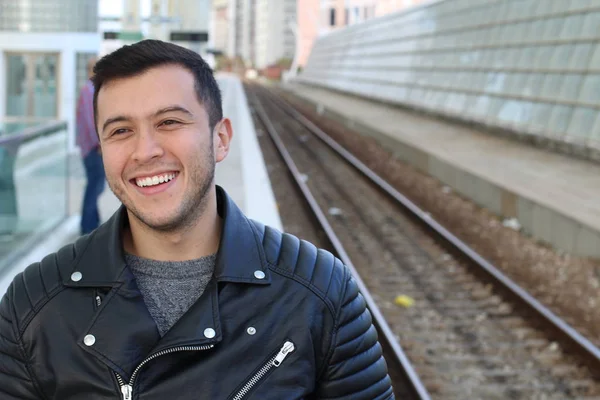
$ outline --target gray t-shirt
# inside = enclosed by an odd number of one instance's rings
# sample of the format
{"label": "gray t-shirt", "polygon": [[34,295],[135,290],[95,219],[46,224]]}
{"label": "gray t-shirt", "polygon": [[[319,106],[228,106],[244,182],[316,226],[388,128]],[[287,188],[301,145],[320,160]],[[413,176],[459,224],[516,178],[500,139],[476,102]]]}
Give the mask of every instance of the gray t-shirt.
{"label": "gray t-shirt", "polygon": [[202,294],[213,275],[216,259],[216,255],[207,256],[199,259],[187,261],[159,261],[142,258],[126,253],[126,262],[132,271],[147,307],[158,327],[161,337],[171,328],[196,301]]}

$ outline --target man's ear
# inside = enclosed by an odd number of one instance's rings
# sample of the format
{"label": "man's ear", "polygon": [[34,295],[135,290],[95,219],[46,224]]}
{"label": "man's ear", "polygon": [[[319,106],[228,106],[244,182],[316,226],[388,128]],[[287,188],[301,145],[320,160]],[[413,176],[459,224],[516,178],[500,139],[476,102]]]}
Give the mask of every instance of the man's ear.
{"label": "man's ear", "polygon": [[217,163],[223,161],[227,156],[229,152],[231,141],[233,137],[233,131],[232,127],[231,122],[228,118],[223,118],[215,127],[215,131],[213,139],[214,141],[215,156],[215,160]]}

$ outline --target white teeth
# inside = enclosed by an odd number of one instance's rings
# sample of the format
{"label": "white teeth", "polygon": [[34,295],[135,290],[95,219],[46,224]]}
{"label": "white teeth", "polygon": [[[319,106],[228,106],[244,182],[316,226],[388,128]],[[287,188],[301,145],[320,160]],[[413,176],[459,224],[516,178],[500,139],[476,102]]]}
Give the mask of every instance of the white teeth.
{"label": "white teeth", "polygon": [[159,175],[151,177],[149,177],[141,179],[137,178],[136,181],[137,186],[142,187],[158,185],[158,184],[170,181],[170,180],[174,179],[175,175],[174,173],[170,173],[172,174]]}

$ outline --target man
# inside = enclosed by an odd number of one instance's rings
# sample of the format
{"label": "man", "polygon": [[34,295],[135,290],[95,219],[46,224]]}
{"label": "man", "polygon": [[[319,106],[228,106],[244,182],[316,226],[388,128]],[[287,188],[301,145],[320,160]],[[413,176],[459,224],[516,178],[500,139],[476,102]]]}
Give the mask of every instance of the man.
{"label": "man", "polygon": [[214,165],[227,157],[232,136],[231,122],[222,116],[221,96],[212,72],[198,54],[172,44],[149,40],[121,48],[98,62],[95,68],[95,113],[108,184],[124,206],[107,222],[92,233],[32,266],[17,276],[0,304],[0,399],[116,399],[170,400],[181,399],[393,399],[392,389],[370,314],[348,270],[328,252],[246,218],[221,187],[214,185]]}
{"label": "man", "polygon": [[100,223],[100,217],[98,207],[98,199],[104,190],[105,182],[105,176],[99,142],[94,123],[94,108],[93,104],[94,94],[94,87],[91,80],[93,73],[93,67],[97,59],[93,58],[88,61],[87,68],[89,79],[81,90],[77,105],[76,132],[76,143],[80,148],[87,179],[87,183],[83,199],[80,231],[82,235],[89,233],[98,227]]}

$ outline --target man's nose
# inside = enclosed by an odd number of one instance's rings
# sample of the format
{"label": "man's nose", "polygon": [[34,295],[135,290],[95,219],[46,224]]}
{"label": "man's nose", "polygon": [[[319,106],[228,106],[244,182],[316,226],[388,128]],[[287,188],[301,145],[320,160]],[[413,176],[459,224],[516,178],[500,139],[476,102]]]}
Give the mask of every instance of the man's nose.
{"label": "man's nose", "polygon": [[160,158],[164,154],[164,150],[154,131],[150,128],[143,128],[137,136],[136,146],[133,155],[134,160],[143,164],[151,161],[156,158]]}

